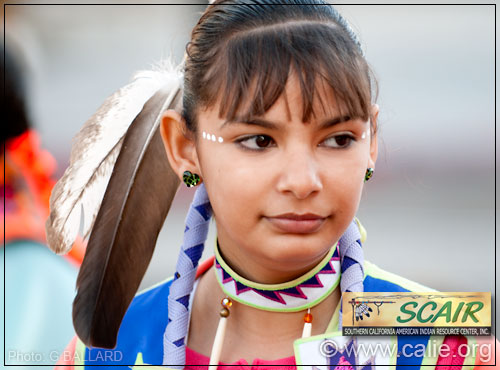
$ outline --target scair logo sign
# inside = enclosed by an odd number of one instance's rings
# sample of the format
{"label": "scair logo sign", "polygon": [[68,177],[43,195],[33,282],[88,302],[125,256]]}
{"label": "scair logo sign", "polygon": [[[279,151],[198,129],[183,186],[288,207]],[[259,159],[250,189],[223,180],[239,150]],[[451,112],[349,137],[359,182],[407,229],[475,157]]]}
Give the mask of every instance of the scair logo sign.
{"label": "scair logo sign", "polygon": [[430,323],[434,324],[437,321],[442,323],[443,319],[445,320],[445,324],[460,322],[461,323],[474,324],[479,322],[478,317],[474,315],[484,308],[484,303],[480,301],[475,301],[466,303],[462,302],[456,302],[456,309],[453,305],[453,300],[449,300],[440,306],[434,301],[429,301],[422,304],[417,301],[411,301],[403,304],[400,308],[402,315],[398,315],[396,319],[398,323],[408,323],[416,320],[420,323]]}
{"label": "scair logo sign", "polygon": [[368,293],[343,293],[343,335],[485,335],[491,335],[491,293],[487,292],[472,293],[460,292],[399,292],[395,293],[385,292],[372,292]]}

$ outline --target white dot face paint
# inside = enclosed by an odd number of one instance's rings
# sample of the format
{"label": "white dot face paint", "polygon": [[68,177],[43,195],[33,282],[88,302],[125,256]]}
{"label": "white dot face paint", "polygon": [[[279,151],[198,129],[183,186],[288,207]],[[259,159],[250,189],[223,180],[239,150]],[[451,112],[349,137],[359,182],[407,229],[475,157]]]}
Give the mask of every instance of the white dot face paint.
{"label": "white dot face paint", "polygon": [[223,142],[223,138],[221,137],[216,137],[216,135],[208,133],[204,131],[202,133],[202,137],[210,141],[222,143]]}

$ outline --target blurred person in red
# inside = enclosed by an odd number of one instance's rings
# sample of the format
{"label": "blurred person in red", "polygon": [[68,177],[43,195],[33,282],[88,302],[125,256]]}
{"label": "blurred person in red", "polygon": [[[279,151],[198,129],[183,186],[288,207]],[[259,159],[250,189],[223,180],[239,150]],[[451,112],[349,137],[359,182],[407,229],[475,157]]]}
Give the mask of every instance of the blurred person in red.
{"label": "blurred person in red", "polygon": [[[5,267],[5,365],[27,364],[40,365],[54,363],[72,333],[70,304],[73,298],[77,268],[81,262],[83,246],[79,245],[74,253],[64,258],[57,256],[47,249],[44,224],[49,214],[49,196],[55,181],[53,176],[56,169],[56,162],[52,155],[41,147],[40,137],[37,131],[31,127],[25,96],[26,88],[25,70],[21,59],[13,52],[17,49],[4,49],[5,59],[1,75],[4,90],[3,109],[5,123],[2,138],[2,159],[5,171],[1,173],[2,218],[2,237],[4,241],[4,250],[1,256]],[[4,305],[0,305],[2,311]]]}

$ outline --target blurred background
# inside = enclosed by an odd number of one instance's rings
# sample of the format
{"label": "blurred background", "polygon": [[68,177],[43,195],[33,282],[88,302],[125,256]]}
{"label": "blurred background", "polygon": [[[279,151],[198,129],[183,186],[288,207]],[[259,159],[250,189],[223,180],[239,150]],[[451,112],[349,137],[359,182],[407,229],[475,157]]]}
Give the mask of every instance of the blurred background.
{"label": "blurred background", "polygon": [[[495,10],[493,5],[359,5],[344,0],[338,7],[360,37],[369,63],[375,71],[380,87],[379,144],[380,152],[374,177],[366,185],[358,216],[369,233],[364,247],[366,259],[389,271],[442,291],[482,291],[495,293],[495,234],[496,230],[495,161]],[[120,5],[127,2],[108,1],[109,5],[35,5],[27,5],[17,2],[4,8],[6,46],[21,59],[25,70],[27,111],[33,126],[40,135],[42,146],[53,154],[58,164],[55,177],[60,177],[68,164],[72,137],[108,96],[128,82],[135,71],[145,69],[171,55],[180,62],[192,28],[206,6],[201,0],[195,5]],[[182,235],[184,219],[194,192],[181,186],[157,243],[155,256],[141,285],[141,289],[163,280],[173,274]],[[206,256],[212,253],[216,230],[211,227]],[[16,283],[7,276],[6,286],[15,288]],[[70,315],[59,320],[72,322]]]}

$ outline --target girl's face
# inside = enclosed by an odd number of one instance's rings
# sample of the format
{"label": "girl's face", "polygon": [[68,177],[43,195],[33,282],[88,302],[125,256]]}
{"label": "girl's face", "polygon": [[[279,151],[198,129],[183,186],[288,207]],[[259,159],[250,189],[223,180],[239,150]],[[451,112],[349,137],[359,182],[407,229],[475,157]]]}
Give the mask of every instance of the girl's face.
{"label": "girl's face", "polygon": [[[366,169],[374,166],[377,154],[377,138],[370,135],[370,122],[359,119],[347,120],[340,116],[334,97],[330,92],[320,91],[324,102],[330,103],[323,111],[318,101],[314,102],[314,114],[308,123],[301,122],[302,103],[297,78],[291,77],[286,85],[287,105],[283,96],[263,115],[245,121],[228,122],[218,117],[218,106],[198,112],[198,137],[195,153],[197,170],[205,184],[214,213],[221,252],[235,271],[252,280],[267,283],[278,283],[299,276],[317,264],[340,237],[353,219],[358,208]],[[379,107],[373,105],[372,121],[375,126]]]}

